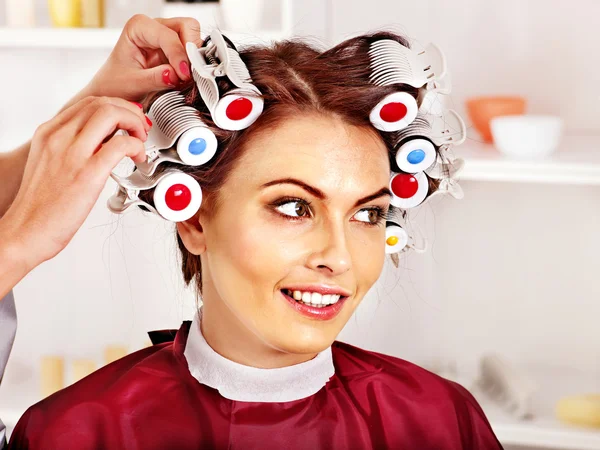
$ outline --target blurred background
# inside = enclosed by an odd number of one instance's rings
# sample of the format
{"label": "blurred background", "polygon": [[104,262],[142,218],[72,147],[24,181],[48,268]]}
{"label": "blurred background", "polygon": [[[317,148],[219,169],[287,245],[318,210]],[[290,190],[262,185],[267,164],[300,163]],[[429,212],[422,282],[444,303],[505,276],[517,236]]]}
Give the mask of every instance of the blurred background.
{"label": "blurred background", "polygon": [[[453,92],[441,100],[465,119],[469,139],[453,151],[467,163],[459,178],[466,195],[462,201],[437,197],[411,216],[416,232],[429,239],[429,252],[402,256],[398,270],[387,262],[384,273],[340,336],[340,340],[412,361],[464,385],[476,395],[506,449],[600,449],[600,406],[583,395],[600,394],[600,232],[600,56],[598,30],[599,0],[504,0],[405,1],[401,0],[222,0],[218,2],[164,2],[155,0],[1,0],[0,5],[0,83],[3,101],[0,110],[0,151],[8,151],[30,138],[38,125],[50,119],[65,102],[89,81],[108,55],[127,19],[138,12],[155,17],[192,16],[199,19],[205,33],[217,25],[240,45],[298,36],[330,46],[352,35],[384,28],[403,33],[415,48],[435,42],[447,55]],[[68,384],[110,360],[148,345],[147,330],[179,327],[182,320],[192,319],[195,293],[183,286],[175,250],[174,226],[140,211],[114,217],[104,205],[116,186],[110,181],[87,221],[63,253],[39,267],[15,288],[20,327],[0,393],[0,416],[11,429],[25,409],[52,390]],[[498,367],[503,400],[478,387],[476,381],[491,366]],[[580,403],[563,403],[576,396]],[[506,407],[512,400],[519,408]]]}

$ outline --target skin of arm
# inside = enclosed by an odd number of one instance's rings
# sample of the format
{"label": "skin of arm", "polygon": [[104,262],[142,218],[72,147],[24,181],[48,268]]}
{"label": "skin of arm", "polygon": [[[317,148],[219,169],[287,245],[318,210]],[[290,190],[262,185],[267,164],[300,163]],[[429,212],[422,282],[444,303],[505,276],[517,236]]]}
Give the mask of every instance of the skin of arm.
{"label": "skin of arm", "polygon": [[2,189],[0,189],[0,218],[2,218],[10,206],[16,195],[21,183],[24,169],[29,153],[31,140],[12,151],[7,153],[0,153],[0,180],[2,180]]}

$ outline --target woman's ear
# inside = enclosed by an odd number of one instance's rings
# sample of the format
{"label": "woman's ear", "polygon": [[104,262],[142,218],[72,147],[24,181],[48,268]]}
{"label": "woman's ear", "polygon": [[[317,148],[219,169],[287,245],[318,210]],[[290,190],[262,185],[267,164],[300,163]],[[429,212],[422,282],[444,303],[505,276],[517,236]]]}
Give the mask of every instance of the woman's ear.
{"label": "woman's ear", "polygon": [[206,249],[206,237],[201,222],[201,214],[197,214],[186,221],[178,222],[176,225],[179,235],[187,250],[194,255],[201,255]]}

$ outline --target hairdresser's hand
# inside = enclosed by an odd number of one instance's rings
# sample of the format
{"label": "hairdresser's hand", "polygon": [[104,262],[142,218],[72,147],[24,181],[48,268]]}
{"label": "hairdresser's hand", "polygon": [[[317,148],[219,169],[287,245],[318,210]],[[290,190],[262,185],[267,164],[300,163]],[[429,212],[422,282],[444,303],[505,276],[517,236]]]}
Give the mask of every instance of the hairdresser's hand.
{"label": "hairdresser's hand", "polygon": [[115,47],[106,62],[86,88],[87,95],[114,96],[133,101],[142,101],[147,94],[176,86],[191,79],[189,62],[185,49],[185,42],[192,42],[199,46],[202,42],[200,35],[200,24],[193,18],[152,19],[143,15],[135,15],[128,21]]}
{"label": "hairdresser's hand", "polygon": [[[63,111],[88,96],[99,96],[117,97],[132,101],[143,101],[148,94],[169,88],[171,84],[176,84],[181,81],[190,80],[189,65],[184,46],[185,42],[193,42],[197,45],[201,45],[200,24],[193,18],[151,19],[142,15],[136,15],[128,21],[114,49],[108,59],[90,83],[85,87],[63,107]],[[30,141],[11,154],[0,159],[0,176],[5,184],[0,195],[0,218],[4,214],[17,192],[29,151]]]}
{"label": "hairdresser's hand", "polygon": [[[85,220],[100,194],[113,168],[126,156],[137,162],[143,161],[145,157],[144,145],[150,125],[142,111],[136,104],[118,98],[90,97],[78,102],[38,128],[33,136],[29,158],[26,164],[22,182],[14,201],[0,222],[0,255],[2,259],[0,266],[19,268],[19,276],[12,274],[17,283],[24,275],[39,264],[57,255],[69,242]],[[117,129],[126,130],[130,136],[114,135]]]}

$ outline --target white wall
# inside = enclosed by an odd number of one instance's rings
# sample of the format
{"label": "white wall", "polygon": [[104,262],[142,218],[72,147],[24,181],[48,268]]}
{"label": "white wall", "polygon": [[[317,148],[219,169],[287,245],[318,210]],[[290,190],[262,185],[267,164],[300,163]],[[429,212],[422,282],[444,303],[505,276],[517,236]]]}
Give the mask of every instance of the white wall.
{"label": "white wall", "polygon": [[600,130],[600,92],[594,88],[600,81],[600,55],[597,50],[598,40],[597,22],[600,15],[600,2],[593,0],[580,0],[573,2],[558,0],[508,0],[500,2],[476,0],[425,0],[417,2],[386,0],[367,2],[359,0],[331,0],[333,5],[332,24],[332,36],[335,41],[358,32],[376,29],[386,25],[403,32],[415,42],[423,44],[431,41],[439,45],[446,54],[453,77],[453,98],[458,112],[463,113],[463,100],[469,96],[486,94],[516,94],[526,96],[530,101],[530,111],[559,114],[564,117],[570,130]]}

